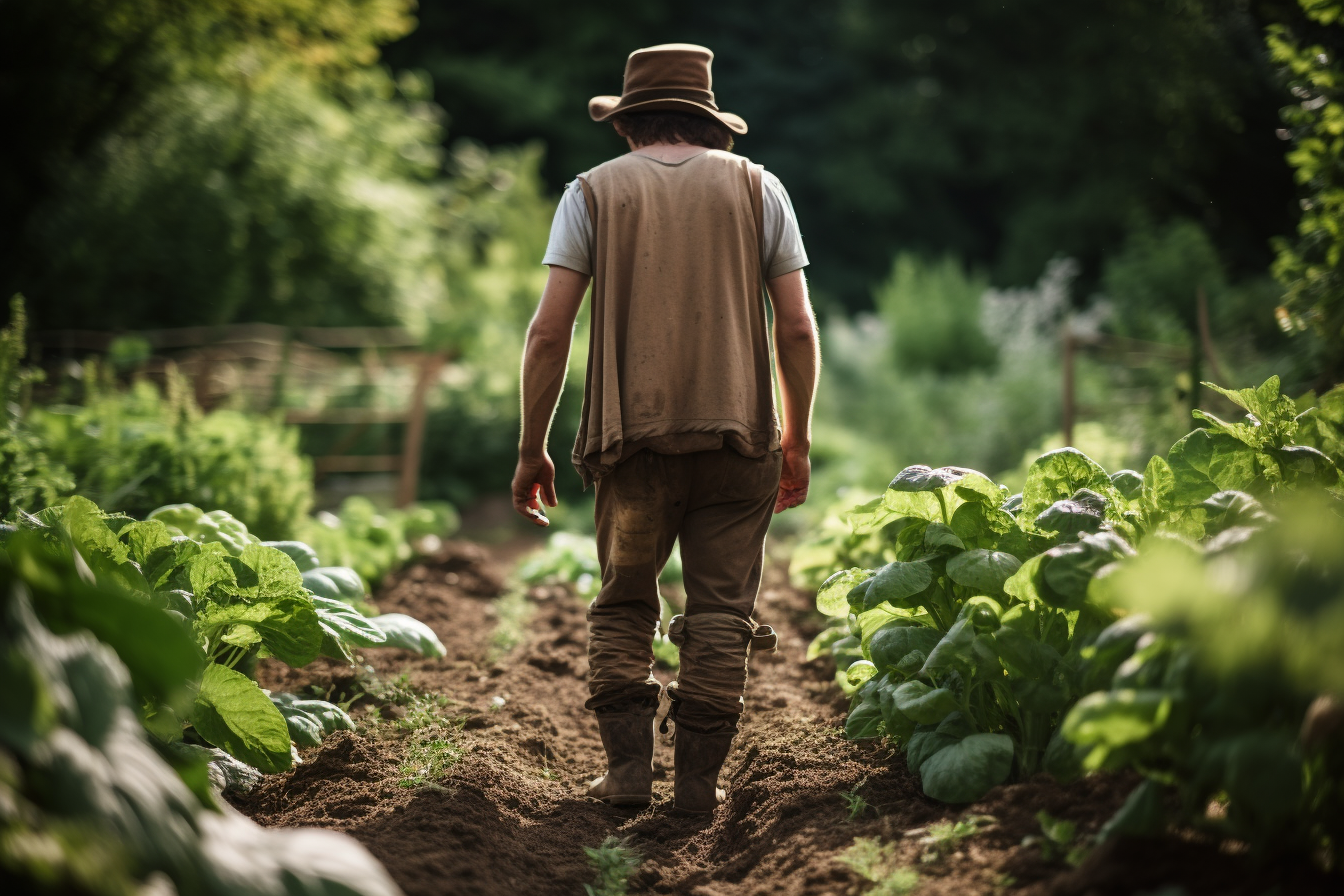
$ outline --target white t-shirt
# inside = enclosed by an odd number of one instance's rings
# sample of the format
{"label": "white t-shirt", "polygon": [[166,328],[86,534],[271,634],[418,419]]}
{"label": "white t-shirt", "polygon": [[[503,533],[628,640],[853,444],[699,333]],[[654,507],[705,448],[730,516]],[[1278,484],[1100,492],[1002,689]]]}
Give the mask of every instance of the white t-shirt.
{"label": "white t-shirt", "polygon": [[[809,264],[796,216],[787,192],[778,178],[768,171],[762,170],[764,240],[762,266],[767,280],[801,269]],[[593,230],[580,183],[577,178],[567,186],[555,212],[546,251],[542,261],[543,265],[557,265],[592,276]]]}

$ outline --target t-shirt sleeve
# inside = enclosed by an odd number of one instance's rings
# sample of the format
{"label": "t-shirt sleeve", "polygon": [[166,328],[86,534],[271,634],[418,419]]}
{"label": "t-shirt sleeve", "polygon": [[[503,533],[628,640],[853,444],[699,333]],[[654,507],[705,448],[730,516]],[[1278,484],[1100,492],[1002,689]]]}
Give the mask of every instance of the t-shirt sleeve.
{"label": "t-shirt sleeve", "polygon": [[592,274],[591,264],[593,237],[593,229],[581,186],[577,178],[566,187],[554,214],[547,247],[542,261],[543,265],[558,265],[588,275]]}
{"label": "t-shirt sleeve", "polygon": [[765,232],[763,266],[767,280],[804,268],[810,263],[803,244],[799,225],[789,195],[778,178],[768,171],[762,171],[763,201],[763,222]]}

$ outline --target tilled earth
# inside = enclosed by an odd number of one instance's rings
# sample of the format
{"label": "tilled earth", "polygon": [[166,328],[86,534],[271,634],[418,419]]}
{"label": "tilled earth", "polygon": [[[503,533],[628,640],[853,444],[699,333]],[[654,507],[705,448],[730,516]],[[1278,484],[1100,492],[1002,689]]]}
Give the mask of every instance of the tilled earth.
{"label": "tilled earth", "polygon": [[[1233,894],[1336,892],[1306,866],[1262,867],[1182,833],[1151,841],[1117,841],[1092,851],[1077,869],[1024,840],[1040,833],[1039,810],[1076,823],[1080,839],[1092,835],[1123,801],[1135,780],[1101,774],[1064,787],[1045,777],[995,789],[980,804],[954,808],[925,799],[901,758],[878,744],[848,742],[839,735],[847,705],[832,682],[834,669],[826,660],[805,661],[806,646],[819,627],[809,596],[786,585],[779,569],[768,575],[756,616],[782,636],[779,653],[753,657],[746,716],[721,780],[729,798],[708,822],[671,816],[671,741],[660,736],[656,753],[655,804],[637,815],[584,798],[584,783],[603,772],[604,756],[592,716],[581,708],[586,697],[585,604],[562,587],[537,587],[526,594],[530,611],[520,644],[503,652],[494,639],[508,567],[519,551],[458,542],[389,579],[375,600],[381,611],[409,613],[431,625],[448,649],[446,658],[426,659],[395,649],[365,650],[363,678],[348,666],[320,661],[298,672],[267,662],[259,672],[263,685],[276,690],[320,690],[338,699],[373,690],[382,697],[360,696],[352,710],[360,729],[331,737],[291,773],[269,777],[250,794],[232,799],[238,808],[265,826],[322,826],[352,834],[380,859],[409,896],[424,894],[580,894],[595,875],[584,850],[615,834],[644,856],[629,892],[707,896],[778,894],[793,896],[862,893],[871,885],[836,859],[860,837],[890,842],[894,864],[911,866],[920,876],[916,894],[1124,894],[1152,893]],[[370,674],[386,684],[405,674],[415,692],[444,698],[440,736],[451,744],[452,762],[433,780],[402,786],[421,771],[406,759],[418,735],[400,702],[371,684]],[[923,840],[930,824],[989,815],[994,822],[939,856]],[[851,821],[841,794],[856,788],[871,808]]]}

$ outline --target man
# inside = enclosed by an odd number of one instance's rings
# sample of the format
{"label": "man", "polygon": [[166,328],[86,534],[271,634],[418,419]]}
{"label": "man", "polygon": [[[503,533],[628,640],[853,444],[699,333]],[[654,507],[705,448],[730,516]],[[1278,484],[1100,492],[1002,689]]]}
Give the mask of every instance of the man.
{"label": "man", "polygon": [[[586,485],[596,483],[596,526],[603,587],[589,609],[590,699],[608,758],[608,771],[589,786],[589,794],[617,806],[647,806],[651,800],[655,717],[661,689],[652,672],[652,639],[661,617],[657,577],[680,538],[686,596],[685,614],[672,619],[668,637],[681,648],[678,680],[668,687],[669,717],[675,722],[674,807],[680,813],[710,813],[724,797],[716,782],[742,713],[749,650],[774,649],[774,634],[751,619],[760,582],[764,539],[772,513],[803,503],[808,489],[811,410],[819,363],[815,323],[801,270],[807,263],[793,211],[782,185],[748,160],[727,151],[747,123],[716,106],[709,73],[713,54],[702,46],[671,44],[635,51],[627,62],[622,96],[595,97],[588,106],[594,121],[611,121],[632,151],[577,177],[557,209],[546,257],[550,275],[527,336],[522,373],[522,435],[512,497],[519,512],[546,526],[539,502],[555,507],[554,466],[546,451],[546,435],[565,377],[574,322],[591,277],[591,338],[582,421],[572,460]],[[764,288],[772,302],[775,357],[783,407],[782,433],[775,412]]]}

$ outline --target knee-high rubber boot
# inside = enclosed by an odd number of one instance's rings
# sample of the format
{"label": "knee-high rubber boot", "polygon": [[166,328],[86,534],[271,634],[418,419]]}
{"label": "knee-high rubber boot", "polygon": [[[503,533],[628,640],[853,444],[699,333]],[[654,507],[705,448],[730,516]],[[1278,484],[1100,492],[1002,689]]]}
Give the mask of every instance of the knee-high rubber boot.
{"label": "knee-high rubber boot", "polygon": [[587,794],[614,806],[629,807],[643,807],[649,805],[652,798],[654,725],[657,709],[656,705],[624,711],[597,712],[598,726],[608,762],[607,773],[591,782]]}
{"label": "knee-high rubber boot", "polygon": [[712,812],[726,798],[723,789],[717,786],[718,778],[736,733],[735,726],[726,725],[719,731],[707,733],[689,728],[679,719],[677,724],[674,759],[674,811],[680,815],[703,815]]}

